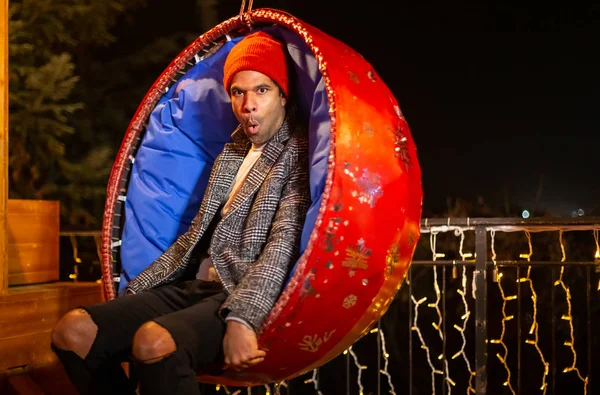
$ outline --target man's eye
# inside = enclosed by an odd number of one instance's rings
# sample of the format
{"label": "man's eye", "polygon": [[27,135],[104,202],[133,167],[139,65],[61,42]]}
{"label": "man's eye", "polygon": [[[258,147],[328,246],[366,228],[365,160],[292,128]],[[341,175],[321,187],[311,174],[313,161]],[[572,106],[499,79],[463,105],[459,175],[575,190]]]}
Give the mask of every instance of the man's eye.
{"label": "man's eye", "polygon": [[259,88],[258,91],[259,93],[263,94],[267,92],[268,90],[267,88],[263,87],[261,88]]}

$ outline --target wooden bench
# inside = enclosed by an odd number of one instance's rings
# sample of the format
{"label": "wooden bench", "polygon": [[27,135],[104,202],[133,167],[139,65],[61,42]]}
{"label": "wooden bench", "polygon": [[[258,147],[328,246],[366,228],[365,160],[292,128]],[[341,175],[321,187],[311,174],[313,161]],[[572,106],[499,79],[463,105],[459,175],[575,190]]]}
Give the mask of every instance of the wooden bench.
{"label": "wooden bench", "polygon": [[71,387],[55,355],[50,348],[51,331],[58,319],[68,311],[79,306],[97,303],[103,300],[101,283],[77,283],[57,282],[52,283],[22,286],[9,288],[8,292],[0,297],[0,377],[0,393],[5,393],[2,389],[2,385],[11,387],[17,393],[22,393],[17,388],[39,387],[42,391],[46,390],[50,393],[49,387],[59,385]]}
{"label": "wooden bench", "polygon": [[82,305],[88,305],[100,302],[103,298],[101,284],[93,283],[74,283],[56,282],[56,283],[32,285],[10,288],[8,293],[0,297],[0,373],[12,369],[26,367],[37,367],[56,363],[56,358],[50,348],[50,332],[60,317],[70,310]]}
{"label": "wooden bench", "polygon": [[70,385],[55,355],[50,348],[51,332],[56,323],[66,312],[77,307],[98,303],[104,300],[102,286],[96,282],[59,282],[59,203],[54,201],[9,200],[7,206],[6,227],[7,243],[6,258],[2,267],[7,276],[7,287],[0,292],[0,393],[57,393],[51,386],[63,385],[60,392],[64,392]]}

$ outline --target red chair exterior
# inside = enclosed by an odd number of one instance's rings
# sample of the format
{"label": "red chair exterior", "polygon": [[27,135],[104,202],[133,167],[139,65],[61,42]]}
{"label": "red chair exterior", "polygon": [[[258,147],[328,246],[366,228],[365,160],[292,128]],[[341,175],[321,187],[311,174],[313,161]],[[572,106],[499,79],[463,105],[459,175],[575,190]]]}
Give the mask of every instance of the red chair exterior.
{"label": "red chair exterior", "polygon": [[344,351],[369,330],[387,310],[408,271],[420,233],[422,202],[421,172],[411,132],[394,96],[369,63],[350,47],[310,25],[286,13],[271,9],[257,9],[229,19],[198,38],[175,58],[149,91],[131,122],[114,165],[109,182],[103,230],[103,278],[107,300],[115,297],[112,268],[119,237],[115,218],[118,213],[119,195],[123,193],[123,175],[129,164],[128,159],[137,144],[145,121],[165,90],[188,61],[203,48],[223,39],[226,34],[243,34],[250,25],[279,25],[301,36],[317,59],[327,89],[331,127],[327,180],[318,217],[307,248],[300,260],[292,278],[260,330],[259,345],[268,352],[265,360],[254,367],[241,372],[228,371],[222,376],[199,375],[199,381],[234,386],[251,386],[291,379],[321,366]]}

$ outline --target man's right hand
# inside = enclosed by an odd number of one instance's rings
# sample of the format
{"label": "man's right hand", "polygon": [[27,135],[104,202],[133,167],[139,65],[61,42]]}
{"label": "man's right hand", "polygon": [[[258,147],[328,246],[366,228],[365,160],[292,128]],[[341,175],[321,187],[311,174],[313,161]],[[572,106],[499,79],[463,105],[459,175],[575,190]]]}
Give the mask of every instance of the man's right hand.
{"label": "man's right hand", "polygon": [[225,369],[232,368],[237,371],[250,367],[263,361],[266,355],[265,351],[258,349],[256,333],[252,329],[241,323],[236,321],[231,320],[227,322],[227,328],[223,343],[223,348],[225,359]]}

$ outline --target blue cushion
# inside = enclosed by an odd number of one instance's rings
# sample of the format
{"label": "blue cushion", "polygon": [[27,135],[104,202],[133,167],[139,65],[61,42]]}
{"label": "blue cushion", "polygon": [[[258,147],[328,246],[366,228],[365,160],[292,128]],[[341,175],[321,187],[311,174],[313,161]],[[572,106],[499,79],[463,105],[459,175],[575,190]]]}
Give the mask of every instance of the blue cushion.
{"label": "blue cushion", "polygon": [[[160,100],[151,114],[133,165],[127,190],[125,208],[125,223],[122,236],[121,253],[121,271],[119,293],[123,293],[127,283],[163,253],[180,235],[186,231],[199,208],[215,158],[230,139],[231,132],[237,127],[237,122],[232,112],[230,100],[222,85],[223,65],[228,52],[242,37],[238,37],[225,43],[216,53],[193,66]],[[309,115],[309,138],[310,184],[312,203],[308,212],[302,236],[301,251],[305,249],[318,214],[327,172],[330,126],[327,97],[322,78],[313,55],[300,37],[289,31],[274,26],[263,29],[285,41],[296,72],[296,98],[301,114]]]}

